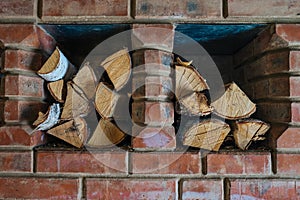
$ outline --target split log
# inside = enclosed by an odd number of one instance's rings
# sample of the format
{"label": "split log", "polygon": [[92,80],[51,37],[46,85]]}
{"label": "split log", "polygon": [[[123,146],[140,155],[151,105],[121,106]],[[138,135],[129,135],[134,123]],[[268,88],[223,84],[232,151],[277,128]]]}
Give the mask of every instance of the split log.
{"label": "split log", "polygon": [[62,124],[47,131],[47,133],[56,137],[78,148],[82,147],[86,140],[88,135],[88,131],[86,122],[83,118],[77,117],[79,118],[75,118],[72,120]]}
{"label": "split log", "polygon": [[131,61],[130,56],[128,52],[128,49],[126,48],[115,53],[105,59],[101,64],[106,71],[110,79],[114,86],[115,90],[119,91],[119,90],[125,86],[128,81],[130,77],[131,71]]}
{"label": "split log", "polygon": [[204,78],[199,74],[197,70],[189,66],[185,66],[177,65],[175,67],[176,78],[175,76],[176,84],[175,92],[177,99],[181,99],[181,98],[190,94],[194,92],[201,92],[201,91],[209,89],[209,88]]}
{"label": "split log", "polygon": [[124,140],[125,136],[125,133],[120,130],[117,126],[108,120],[106,119],[100,119],[100,120],[96,129],[91,137],[87,143],[87,146],[92,147],[96,147],[100,148],[103,147],[107,147],[115,145],[119,143]]}
{"label": "split log", "polygon": [[73,81],[85,94],[88,99],[92,99],[94,97],[97,84],[97,79],[93,69],[91,67],[88,61],[87,64],[86,62],[82,68],[81,68],[73,79]]}
{"label": "split log", "polygon": [[270,126],[270,125],[260,120],[252,119],[247,119],[243,120],[239,120],[234,122],[233,125],[233,134],[235,141],[236,144],[240,149],[245,150],[251,145],[252,141],[264,140],[265,138],[262,136],[269,130]]}
{"label": "split log", "polygon": [[179,102],[179,103],[184,106],[181,106],[181,113],[190,113],[194,115],[201,116],[205,116],[211,114],[212,110],[213,110],[211,106],[210,106],[207,98],[204,93],[198,92],[193,92],[192,94],[187,96],[180,99]]}
{"label": "split log", "polygon": [[39,76],[50,82],[59,80],[64,78],[66,80],[70,79],[73,75],[75,72],[75,68],[58,48],[56,48],[56,49],[38,72],[37,72]]}
{"label": "split log", "polygon": [[216,114],[227,119],[234,120],[251,117],[250,116],[256,111],[256,106],[246,95],[235,83],[230,83],[225,86],[225,92],[221,97],[211,104],[213,107]]}
{"label": "split log", "polygon": [[89,102],[89,101],[83,92],[77,85],[70,82],[68,82],[67,85],[67,95],[63,110],[62,112],[61,119],[68,120],[78,117],[83,117],[88,115],[90,109]]}
{"label": "split log", "polygon": [[110,118],[113,116],[116,105],[119,98],[119,95],[102,82],[100,82],[97,87],[95,99],[95,105],[96,109],[101,116],[101,117],[106,118],[104,119]]}
{"label": "split log", "polygon": [[38,126],[34,129],[37,130],[47,130],[51,128],[58,123],[60,114],[60,105],[58,104],[54,104],[49,107],[47,112],[45,114],[41,112],[39,112],[39,114],[38,118],[33,124],[34,126]]}
{"label": "split log", "polygon": [[210,119],[212,120],[206,120],[192,126],[184,135],[183,144],[189,146],[195,147],[208,150],[218,151],[225,138],[228,134],[230,132],[230,128],[229,125],[219,120],[215,119]]}
{"label": "split log", "polygon": [[60,80],[48,83],[47,86],[48,89],[53,98],[57,101],[61,103],[63,103],[65,101],[66,95],[66,89],[65,84],[63,79],[60,79]]}

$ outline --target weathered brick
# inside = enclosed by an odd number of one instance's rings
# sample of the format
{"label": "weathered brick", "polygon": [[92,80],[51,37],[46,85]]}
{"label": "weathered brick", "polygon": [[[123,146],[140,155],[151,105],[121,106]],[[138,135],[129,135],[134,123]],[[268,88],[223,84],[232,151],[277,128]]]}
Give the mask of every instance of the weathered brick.
{"label": "weathered brick", "polygon": [[300,186],[299,182],[294,180],[260,179],[246,179],[242,180],[235,180],[231,181],[230,199],[234,200],[241,199],[296,199],[300,198],[299,190]]}
{"label": "weathered brick", "polygon": [[43,98],[45,97],[44,90],[44,82],[42,78],[38,77],[33,77],[22,75],[6,75],[4,78],[4,90],[1,95],[5,96],[6,97],[12,96],[27,97],[34,97]]}
{"label": "weathered brick", "polygon": [[29,17],[34,15],[34,0],[3,0],[1,1],[0,2],[0,16],[5,17],[16,17],[29,16]]}
{"label": "weathered brick", "polygon": [[[29,24],[1,24],[0,27],[0,40],[4,43],[20,43],[34,31],[34,26]],[[21,30],[23,31],[20,31]]]}
{"label": "weathered brick", "polygon": [[295,102],[291,104],[291,116],[292,114],[291,118],[291,121],[294,122],[300,122],[300,103]]}
{"label": "weathered brick", "polygon": [[291,51],[290,54],[290,61],[289,59],[290,65],[290,70],[293,71],[299,71],[300,69],[300,51]]}
{"label": "weathered brick", "polygon": [[225,154],[227,153],[211,154],[207,154],[207,174],[244,174],[246,175],[251,174],[262,174],[266,175],[271,173],[271,154],[268,152],[256,152],[242,153],[244,152],[236,153],[231,153]]}
{"label": "weathered brick", "polygon": [[19,177],[12,177],[8,178],[0,178],[0,198],[9,199],[16,199],[14,198],[21,199],[77,199],[77,194],[79,185],[79,181],[75,179],[71,179],[63,178],[65,179],[45,178],[33,178],[25,177],[27,178]]}
{"label": "weathered brick", "polygon": [[283,132],[277,140],[277,148],[284,149],[291,149],[295,148],[300,149],[300,128],[289,128]]}
{"label": "weathered brick", "polygon": [[174,120],[174,108],[173,103],[169,102],[157,102],[145,101],[143,102],[133,102],[132,105],[132,117],[133,121],[137,123],[152,124],[165,126],[168,125],[173,124]]}
{"label": "weathered brick", "polygon": [[141,179],[137,180],[131,179],[130,180],[126,179],[99,180],[95,179],[86,179],[86,199],[122,199],[126,200],[137,199],[176,199],[176,180],[165,180],[161,179],[155,180],[148,179],[148,180]]}
{"label": "weathered brick", "polygon": [[269,84],[270,84],[268,79],[262,79],[264,80],[260,80],[256,82],[254,82],[251,84],[253,88],[253,95],[254,93],[253,97],[255,97],[252,99],[260,99],[265,98],[269,96],[269,88],[270,90]]}
{"label": "weathered brick", "polygon": [[12,145],[23,146],[33,146],[45,143],[46,141],[44,133],[40,131],[35,132],[32,136],[27,135],[33,130],[30,126],[3,126],[1,127],[0,128],[0,146]]}
{"label": "weathered brick", "polygon": [[36,166],[37,172],[50,172],[54,173],[56,172],[79,173],[114,174],[127,173],[126,151],[120,152],[98,152],[88,151],[90,152],[72,151],[37,151],[37,162]]}
{"label": "weathered brick", "polygon": [[[280,25],[276,25],[276,33],[280,36],[285,40],[289,42],[295,43],[299,43],[300,41],[300,33],[299,35],[300,28],[300,24],[278,24]],[[297,9],[299,12],[300,3],[298,0],[297,2],[299,7],[295,9]]]}
{"label": "weathered brick", "polygon": [[165,18],[169,17],[180,18],[199,18],[203,17],[210,18],[221,17],[221,1],[219,0],[206,1],[202,0],[169,0],[165,1],[151,0],[136,0],[136,9],[135,18]]}
{"label": "weathered brick", "polygon": [[256,115],[261,117],[260,118],[263,120],[271,122],[290,122],[291,118],[291,103],[279,102],[277,103],[259,103],[257,104],[257,108]]}
{"label": "weathered brick", "polygon": [[4,61],[4,65],[3,69],[6,71],[17,70],[36,71],[40,69],[42,65],[42,57],[41,53],[30,52],[21,50],[6,50],[5,53]]}
{"label": "weathered brick", "polygon": [[290,86],[290,96],[300,96],[300,92],[299,88],[300,82],[300,77],[296,76],[292,77],[291,76],[289,82]]}
{"label": "weathered brick", "polygon": [[11,152],[5,151],[7,152],[0,152],[0,171],[3,172],[31,172],[32,155],[31,152]]}
{"label": "weathered brick", "polygon": [[38,117],[38,112],[41,111],[45,111],[46,105],[47,104],[35,101],[25,101],[11,100],[7,100],[4,102],[4,106],[3,113],[0,112],[0,116],[3,116],[3,121],[6,122],[13,122],[17,123],[22,122],[26,122],[30,124]]}
{"label": "weathered brick", "polygon": [[[175,31],[174,30],[175,26],[171,24],[133,24],[132,27],[132,48],[134,49],[151,48],[163,50],[170,52],[172,52],[173,48],[174,38]],[[158,56],[157,58],[154,59],[158,59]]]}
{"label": "weathered brick", "polygon": [[43,0],[43,4],[42,15],[45,16],[128,16],[128,0],[113,0],[109,1],[87,0],[85,1],[81,0]]}
{"label": "weathered brick", "polygon": [[184,180],[182,184],[182,200],[186,200],[205,199],[222,199],[223,195],[223,189],[222,182],[221,180],[201,179],[195,179],[191,180]]}
{"label": "weathered brick", "polygon": [[258,16],[295,16],[299,13],[300,3],[299,1],[281,0],[273,1],[275,0],[266,0],[262,1],[258,0],[228,0],[228,15],[231,16],[249,16],[253,17]]}
{"label": "weathered brick", "polygon": [[277,77],[275,78],[270,78],[269,81],[269,89],[268,94],[270,97],[279,96],[289,96],[290,93],[288,87],[289,89],[289,78],[287,77]]}
{"label": "weathered brick", "polygon": [[284,175],[298,176],[300,173],[299,162],[300,164],[300,154],[290,154],[278,153],[277,156],[277,174]]}
{"label": "weathered brick", "polygon": [[173,126],[154,127],[148,126],[143,127],[143,126],[134,125],[132,129],[133,138],[131,143],[133,148],[136,149],[146,149],[148,150],[157,149],[161,150],[172,149],[176,148],[176,141],[175,130]]}
{"label": "weathered brick", "polygon": [[201,174],[201,161],[200,156],[201,156],[199,152],[154,152],[156,153],[149,152],[131,153],[132,173],[135,174],[145,173],[148,174]]}

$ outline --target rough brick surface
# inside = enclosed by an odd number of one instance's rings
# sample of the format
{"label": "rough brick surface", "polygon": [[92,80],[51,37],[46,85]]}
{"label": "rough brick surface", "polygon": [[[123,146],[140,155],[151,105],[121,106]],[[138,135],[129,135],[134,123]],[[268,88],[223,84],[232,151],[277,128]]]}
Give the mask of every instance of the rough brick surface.
{"label": "rough brick surface", "polygon": [[290,54],[290,70],[293,71],[299,71],[300,69],[300,51],[291,51]]}
{"label": "rough brick surface", "polygon": [[132,173],[135,174],[143,173],[148,174],[201,174],[201,166],[200,153],[196,152],[195,153],[189,152],[171,152],[173,153],[165,152],[156,153],[148,152],[143,152],[139,153],[131,153]]}
{"label": "rough brick surface", "polygon": [[294,76],[292,78],[291,76],[289,81],[290,87],[290,96],[300,96],[299,83],[300,85],[300,77]]}
{"label": "rough brick surface", "polygon": [[270,179],[268,180],[264,179],[258,180],[256,179],[248,180],[232,180],[231,185],[230,197],[232,200],[245,199],[299,199],[300,195],[299,193],[300,185],[298,181],[288,180],[274,180]]}
{"label": "rough brick surface", "polygon": [[184,18],[215,17],[220,17],[221,13],[221,1],[219,0],[203,1],[205,0],[169,0],[165,1],[151,0],[136,0],[136,13],[135,17],[138,18],[160,18],[158,17],[165,18],[169,17]]}
{"label": "rough brick surface", "polygon": [[300,164],[300,154],[287,154],[281,153],[283,154],[277,154],[277,173],[281,175],[285,175],[298,176],[300,173],[299,162]]}
{"label": "rough brick surface", "polygon": [[34,0],[3,0],[1,1],[0,2],[0,16],[5,17],[14,17],[29,16],[33,16],[34,14]]}
{"label": "rough brick surface", "polygon": [[258,103],[257,106],[257,110],[256,115],[260,117],[260,119],[271,122],[290,122],[291,118],[291,104],[286,102],[270,103],[264,102],[266,103]]}
{"label": "rough brick surface", "polygon": [[289,128],[283,132],[281,136],[277,139],[277,148],[284,149],[291,149],[295,148],[300,149],[300,128]]}
{"label": "rough brick surface", "polygon": [[194,180],[187,180],[183,181],[182,186],[182,200],[186,200],[205,199],[222,199],[223,195],[223,190],[222,181],[220,180],[212,180],[206,179],[204,180],[198,179]]}
{"label": "rough brick surface", "polygon": [[0,198],[7,199],[16,199],[14,198],[26,199],[77,199],[77,195],[79,182],[75,179],[70,179],[64,178],[66,179],[38,178],[20,178],[13,177],[9,178],[0,178]]}
{"label": "rough brick surface", "polygon": [[79,0],[43,0],[43,16],[127,16],[128,4],[128,0],[117,0],[107,1],[89,0],[85,1]]}
{"label": "rough brick surface", "polygon": [[83,152],[53,151],[37,151],[37,172],[54,172],[87,173],[105,174],[122,173],[126,173],[127,169],[126,152],[92,152]]}
{"label": "rough brick surface", "polygon": [[278,1],[270,0],[266,0],[262,1],[258,0],[228,0],[228,15],[231,16],[250,16],[248,17],[255,16],[297,16],[299,12],[300,5],[300,1],[282,0],[276,0]]}
{"label": "rough brick surface", "polygon": [[217,154],[207,154],[207,173],[210,174],[245,174],[243,175],[252,174],[264,174],[266,175],[271,173],[271,153],[255,152],[257,153],[242,153],[236,154],[232,153],[228,154],[223,153]]}
{"label": "rough brick surface", "polygon": [[142,179],[136,180],[133,179],[129,180],[125,179],[119,180],[108,180],[86,179],[86,187],[87,199],[121,199],[125,200],[138,199],[175,199],[176,195],[176,188],[175,180],[146,180]]}
{"label": "rough brick surface", "polygon": [[[300,33],[299,35],[300,28],[300,24],[281,24],[276,26],[276,30],[277,34],[283,38],[285,40],[289,42],[295,43],[299,43],[300,41]],[[297,9],[299,10],[300,4],[299,0],[298,2],[297,0],[298,4],[299,4]]]}
{"label": "rough brick surface", "polygon": [[31,152],[0,152],[0,171],[3,172],[31,172],[32,155]]}

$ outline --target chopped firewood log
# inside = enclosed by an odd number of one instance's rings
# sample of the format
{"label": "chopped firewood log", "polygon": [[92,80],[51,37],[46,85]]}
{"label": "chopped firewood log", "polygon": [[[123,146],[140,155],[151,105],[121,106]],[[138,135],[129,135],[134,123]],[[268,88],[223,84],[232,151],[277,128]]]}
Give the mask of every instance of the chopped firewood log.
{"label": "chopped firewood log", "polygon": [[213,110],[211,106],[210,106],[207,98],[204,93],[198,92],[193,92],[192,94],[182,98],[178,101],[183,105],[181,108],[181,113],[190,113],[194,115],[201,116],[205,116],[211,114],[212,110]]}
{"label": "chopped firewood log", "polygon": [[176,60],[178,64],[178,65],[187,67],[191,66],[191,65],[193,61],[190,61],[186,62],[182,61],[178,56],[176,59]]}
{"label": "chopped firewood log", "polygon": [[101,64],[106,71],[110,79],[114,86],[115,90],[119,91],[122,87],[123,88],[128,81],[130,77],[131,71],[131,61],[130,56],[128,52],[128,49],[126,48],[115,53],[105,59]]}
{"label": "chopped firewood log", "polygon": [[246,95],[235,83],[230,83],[225,86],[225,93],[218,99],[211,104],[213,107],[216,114],[227,119],[234,120],[251,117],[250,116],[256,111],[256,106]]}
{"label": "chopped firewood log", "polygon": [[47,85],[47,87],[53,98],[57,101],[61,103],[63,103],[65,101],[66,93],[66,88],[64,82],[63,78],[62,80],[61,78],[60,80],[52,82],[49,82]]}
{"label": "chopped firewood log", "polygon": [[208,150],[218,151],[225,138],[228,134],[230,131],[230,126],[222,121],[216,119],[212,119],[210,120],[205,120],[194,125],[184,134],[183,144],[189,146],[195,147]]}
{"label": "chopped firewood log", "polygon": [[91,137],[87,143],[87,146],[90,147],[99,147],[97,148],[112,146],[117,144],[121,142],[125,137],[125,133],[120,130],[117,126],[108,120],[106,119],[100,119],[100,120],[96,129]]}
{"label": "chopped firewood log", "polygon": [[104,119],[110,118],[113,116],[116,105],[119,98],[119,95],[115,92],[112,90],[102,82],[100,82],[97,87],[95,98],[95,105],[96,109],[101,116],[101,117],[106,118]]}
{"label": "chopped firewood log", "polygon": [[95,74],[88,61],[87,64],[86,62],[82,68],[81,68],[73,79],[73,81],[85,94],[88,99],[92,99],[94,97],[97,84],[97,79]]}
{"label": "chopped firewood log", "polygon": [[56,48],[56,49],[42,67],[42,68],[37,72],[39,76],[50,82],[59,80],[64,78],[66,80],[70,79],[73,75],[75,72],[75,68],[58,48]]}
{"label": "chopped firewood log", "polygon": [[234,121],[233,126],[233,134],[235,141],[236,144],[240,149],[245,150],[251,145],[252,141],[262,140],[265,139],[263,136],[269,129],[270,125],[260,120],[252,119],[246,119],[242,120]]}
{"label": "chopped firewood log", "polygon": [[61,113],[60,109],[60,105],[56,103],[55,103],[49,107],[47,112],[45,114],[39,111],[38,118],[33,124],[34,126],[38,126],[34,129],[37,130],[47,130],[51,128],[58,123],[60,114]]}
{"label": "chopped firewood log", "polygon": [[86,122],[83,118],[77,117],[72,120],[55,127],[47,131],[47,133],[56,137],[78,148],[82,147],[86,140],[88,135],[88,131]]}
{"label": "chopped firewood log", "polygon": [[190,94],[194,92],[200,92],[209,88],[204,78],[199,74],[197,70],[193,68],[188,66],[184,66],[176,65],[175,68],[176,75],[175,79],[176,81],[176,85],[175,92],[177,99],[181,99],[181,98]]}
{"label": "chopped firewood log", "polygon": [[70,82],[68,82],[67,85],[67,95],[66,100],[64,104],[64,107],[62,112],[61,119],[66,120],[72,119],[80,116],[83,117],[88,115],[90,109],[89,102],[89,101],[83,92],[77,85]]}

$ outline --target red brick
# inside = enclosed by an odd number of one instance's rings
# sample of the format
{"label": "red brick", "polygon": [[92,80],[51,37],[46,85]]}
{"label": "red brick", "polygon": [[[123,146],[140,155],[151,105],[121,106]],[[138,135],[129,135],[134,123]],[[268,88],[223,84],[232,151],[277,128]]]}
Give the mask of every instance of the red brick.
{"label": "red brick", "polygon": [[289,89],[289,78],[287,77],[279,77],[277,78],[270,78],[269,81],[269,90],[268,94],[273,97],[276,96],[289,96],[290,93],[288,87]]}
{"label": "red brick", "polygon": [[128,10],[128,0],[116,0],[106,1],[88,0],[82,1],[84,0],[43,0],[43,7],[42,12],[43,16],[127,16]]}
{"label": "red brick", "polygon": [[291,149],[296,148],[300,149],[300,128],[289,128],[283,132],[281,136],[277,139],[277,148],[284,149]]}
{"label": "red brick", "polygon": [[25,146],[33,146],[45,143],[46,141],[44,134],[40,131],[36,132],[31,136],[27,135],[33,130],[30,126],[3,126],[1,127],[0,128],[0,146],[12,145]]}
{"label": "red brick", "polygon": [[290,77],[290,96],[300,96],[300,92],[299,88],[300,82],[300,77],[296,77],[296,76],[294,77]]}
{"label": "red brick", "polygon": [[300,161],[300,154],[277,154],[277,174],[283,175],[287,175],[298,176],[300,173],[300,169],[299,165]]}
{"label": "red brick", "polygon": [[290,70],[293,71],[299,71],[300,69],[300,51],[291,51],[290,54]]}
{"label": "red brick", "polygon": [[91,152],[93,151],[88,152],[74,151],[70,152],[66,151],[38,151],[37,154],[37,164],[36,164],[38,172],[55,172],[80,173],[107,174],[126,173],[127,169],[126,152]]}
{"label": "red brick", "polygon": [[207,157],[207,173],[210,174],[246,174],[244,175],[253,174],[271,174],[271,153],[265,152],[238,153],[230,152],[232,153],[208,154]]}
{"label": "red brick", "polygon": [[294,180],[284,180],[262,179],[260,180],[256,179],[244,180],[235,180],[231,182],[230,199],[234,200],[243,199],[279,199],[277,200],[284,199],[299,199],[300,197],[299,191],[300,187],[299,182]]}
{"label": "red brick", "polygon": [[191,1],[185,0],[169,0],[165,1],[153,0],[136,0],[136,9],[135,18],[168,18],[172,17],[177,18],[199,18],[204,17],[213,18],[221,16],[221,1],[219,0],[203,1],[205,0],[195,0]]}
{"label": "red brick", "polygon": [[191,152],[154,152],[156,153],[150,152],[143,152],[139,153],[131,153],[132,173],[135,174],[143,173],[150,174],[201,174],[201,164],[200,153],[196,152],[195,153]]}
{"label": "red brick", "polygon": [[[283,38],[285,40],[289,42],[300,42],[300,33],[299,35],[300,29],[300,24],[278,24],[280,25],[276,25],[276,30],[277,34]],[[298,2],[298,4],[300,7],[300,2]],[[299,12],[299,7],[297,9],[298,10]]]}
{"label": "red brick", "polygon": [[292,113],[291,119],[292,117],[291,121],[294,122],[300,122],[300,103],[294,102],[296,103],[292,103],[291,106],[291,115]]}
{"label": "red brick", "polygon": [[262,79],[264,80],[260,80],[256,82],[253,82],[253,84],[251,84],[253,88],[254,97],[255,101],[256,99],[260,99],[265,98],[269,96],[269,88],[270,90],[269,84],[269,80],[267,79]]}
{"label": "red brick", "polygon": [[134,122],[139,123],[160,125],[164,126],[168,125],[173,124],[174,120],[174,108],[173,103],[169,102],[155,102],[145,101],[143,102],[133,102],[132,107],[132,118]]}
{"label": "red brick", "polygon": [[131,180],[125,179],[120,179],[108,180],[86,179],[86,194],[87,192],[86,199],[122,199],[126,200],[137,199],[176,199],[176,180],[165,180],[161,179],[155,180],[148,180],[140,179],[136,180],[130,179]]}
{"label": "red brick", "polygon": [[38,77],[33,77],[22,75],[6,75],[4,78],[4,94],[1,94],[7,97],[12,96],[33,97],[44,98],[44,82],[42,78]]}
{"label": "red brick", "polygon": [[173,48],[174,38],[175,31],[174,30],[175,26],[171,24],[133,24],[132,27],[132,49],[153,48],[167,51],[172,52]]}
{"label": "red brick", "polygon": [[6,100],[4,104],[4,110],[3,115],[1,114],[3,117],[4,122],[18,122],[16,123],[22,122],[26,122],[30,124],[38,117],[38,112],[41,111],[45,111],[46,105],[45,107],[46,104],[40,102],[34,101],[26,101],[10,100]]}
{"label": "red brick", "polygon": [[1,1],[0,2],[0,16],[5,17],[11,17],[28,16],[33,16],[34,14],[34,0],[3,0]]}
{"label": "red brick", "polygon": [[271,122],[290,122],[291,118],[291,103],[279,102],[277,103],[259,103],[257,104],[257,108],[256,115],[261,117],[260,118],[263,120]]}
{"label": "red brick", "polygon": [[154,127],[148,126],[143,127],[143,126],[134,125],[132,129],[133,136],[132,141],[132,147],[135,149],[142,149],[151,150],[156,149],[161,150],[172,149],[176,148],[176,141],[175,130],[173,126]]}
{"label": "red brick", "polygon": [[42,65],[42,55],[39,53],[30,52],[21,50],[6,50],[5,52],[4,65],[4,71],[17,70],[36,71],[40,69]]}
{"label": "red brick", "polygon": [[34,178],[12,177],[10,178],[0,178],[0,198],[8,198],[13,199],[17,198],[24,199],[77,199],[77,194],[79,185],[79,181],[75,179],[71,179],[63,178],[65,179],[43,178]]}
{"label": "red brick", "polygon": [[182,186],[182,200],[208,199],[222,199],[223,195],[223,190],[222,181],[220,180],[216,180],[204,179],[206,180],[200,179],[196,179],[194,180],[187,180],[183,181]]}
{"label": "red brick", "polygon": [[0,171],[3,172],[31,172],[32,155],[31,152],[0,152]]}
{"label": "red brick", "polygon": [[275,0],[266,0],[262,1],[258,0],[228,0],[228,15],[231,16],[249,16],[253,17],[258,16],[295,16],[299,13],[300,3],[299,1],[281,0],[273,1]]}

